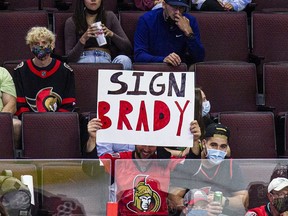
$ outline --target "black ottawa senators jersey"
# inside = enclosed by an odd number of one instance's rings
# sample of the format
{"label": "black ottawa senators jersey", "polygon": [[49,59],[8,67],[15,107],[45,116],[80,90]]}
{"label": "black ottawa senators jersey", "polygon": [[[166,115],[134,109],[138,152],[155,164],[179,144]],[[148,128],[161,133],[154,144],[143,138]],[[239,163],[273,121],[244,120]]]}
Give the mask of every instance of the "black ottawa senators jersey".
{"label": "black ottawa senators jersey", "polygon": [[17,95],[17,110],[16,115],[20,116],[24,112],[63,112],[72,111],[75,106],[75,84],[74,75],[73,71],[67,64],[55,59],[46,67],[41,68],[34,65],[31,59],[20,63],[14,70],[14,79]]}

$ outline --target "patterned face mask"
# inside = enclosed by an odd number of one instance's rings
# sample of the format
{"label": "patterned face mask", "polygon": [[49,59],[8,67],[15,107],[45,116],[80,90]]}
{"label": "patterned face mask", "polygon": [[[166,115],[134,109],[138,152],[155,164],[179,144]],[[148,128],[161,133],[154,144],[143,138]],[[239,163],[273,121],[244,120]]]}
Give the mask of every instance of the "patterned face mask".
{"label": "patterned face mask", "polygon": [[278,198],[274,199],[273,204],[273,205],[277,210],[280,213],[284,213],[282,212],[288,211],[288,196],[283,197],[285,198]]}
{"label": "patterned face mask", "polygon": [[43,60],[46,56],[52,52],[52,50],[50,46],[49,47],[45,47],[37,45],[34,45],[32,48],[32,52],[39,60]]}

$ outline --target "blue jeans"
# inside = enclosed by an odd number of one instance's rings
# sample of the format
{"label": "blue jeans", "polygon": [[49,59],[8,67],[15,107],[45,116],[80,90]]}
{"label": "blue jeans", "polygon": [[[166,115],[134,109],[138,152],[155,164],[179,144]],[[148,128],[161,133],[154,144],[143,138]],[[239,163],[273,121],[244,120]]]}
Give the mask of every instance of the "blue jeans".
{"label": "blue jeans", "polygon": [[131,70],[132,68],[132,62],[130,58],[128,56],[124,55],[119,55],[114,58],[112,62],[111,60],[111,56],[106,52],[99,50],[87,50],[89,51],[84,51],[79,60],[77,63],[119,63],[123,65],[123,69],[126,70]]}

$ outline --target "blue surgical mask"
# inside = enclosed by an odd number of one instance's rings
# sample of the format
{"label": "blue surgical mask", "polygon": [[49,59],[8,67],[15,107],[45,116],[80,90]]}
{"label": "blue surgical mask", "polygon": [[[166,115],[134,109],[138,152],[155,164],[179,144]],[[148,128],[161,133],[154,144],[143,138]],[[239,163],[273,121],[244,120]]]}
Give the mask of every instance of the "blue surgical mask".
{"label": "blue surgical mask", "polygon": [[43,60],[46,56],[47,55],[51,53],[52,51],[51,47],[43,47],[38,45],[34,45],[32,48],[32,52],[39,60]]}
{"label": "blue surgical mask", "polygon": [[223,151],[214,149],[207,149],[207,158],[208,158],[210,163],[214,165],[217,165],[221,163],[224,159],[227,153]]}
{"label": "blue surgical mask", "polygon": [[202,116],[206,116],[210,111],[211,107],[210,102],[207,100],[203,102],[202,105]]}
{"label": "blue surgical mask", "polygon": [[201,209],[192,209],[188,212],[187,216],[207,216],[207,210]]}

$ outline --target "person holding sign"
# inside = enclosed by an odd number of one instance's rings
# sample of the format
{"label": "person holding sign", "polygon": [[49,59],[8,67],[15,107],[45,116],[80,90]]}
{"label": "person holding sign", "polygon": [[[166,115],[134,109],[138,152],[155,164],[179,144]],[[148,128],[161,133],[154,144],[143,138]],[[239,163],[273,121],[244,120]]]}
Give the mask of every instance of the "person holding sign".
{"label": "person holding sign", "polygon": [[[116,195],[118,203],[118,211],[119,215],[138,215],[142,213],[146,215],[168,215],[168,209],[167,198],[170,179],[170,173],[181,160],[173,159],[175,160],[169,160],[168,163],[160,163],[163,161],[154,160],[152,159],[157,159],[157,151],[156,153],[157,146],[135,145],[135,151],[122,152],[111,154],[105,154],[99,157],[102,159],[110,159],[112,162],[112,176],[116,178],[114,183],[117,183],[117,193]],[[101,129],[103,125],[102,125],[101,120],[97,118],[94,118],[89,121],[87,128],[89,133],[89,138],[86,147],[86,151],[89,156],[97,156],[96,149],[96,141],[97,131]],[[201,134],[200,128],[197,121],[193,121],[190,126],[190,130],[193,135],[193,148],[198,148],[198,139],[200,138]],[[135,159],[129,163],[125,163],[125,166],[116,167],[118,175],[114,176],[115,161],[119,159]]]}
{"label": "person holding sign", "polygon": [[[228,215],[243,215],[247,204],[247,198],[248,194],[244,183],[242,174],[238,164],[231,159],[227,160],[224,160],[229,150],[228,145],[230,135],[230,131],[225,125],[213,123],[209,125],[206,129],[205,137],[202,141],[203,148],[201,154],[201,161],[185,160],[184,165],[179,165],[171,175],[171,185],[169,193],[170,193],[169,198],[175,202],[179,210],[185,209],[183,198],[189,189],[202,188],[209,188],[211,193],[208,194],[211,198],[206,211],[211,215],[217,215],[221,214]],[[215,203],[216,196],[214,192],[221,191],[223,196]]]}
{"label": "person holding sign", "polygon": [[[210,110],[210,103],[207,99],[205,94],[201,88],[195,88],[195,120],[197,120],[201,130],[201,136],[198,142],[201,146],[201,141],[204,137],[205,131],[205,129],[209,124],[214,123],[209,114]],[[168,147],[158,147],[157,149],[158,157],[167,158],[171,156],[172,157],[185,158],[185,157],[191,159],[199,159],[200,157],[200,149],[194,149],[187,147],[188,148]]]}
{"label": "person holding sign", "polygon": [[194,16],[184,12],[189,8],[189,4],[187,0],[166,0],[162,2],[162,8],[147,12],[142,16],[139,19],[134,37],[134,58],[135,62],[164,62],[171,65],[176,66],[183,62],[189,65],[194,63],[203,61],[205,55],[204,48],[201,42],[198,25]]}
{"label": "person holding sign", "polygon": [[[94,157],[98,158],[97,147],[96,135],[98,130],[102,128],[103,124],[102,126],[101,120],[97,118],[92,118],[88,123],[87,128],[89,136],[86,144],[85,145],[86,156],[90,157]],[[191,122],[190,126],[190,130],[193,135],[193,140],[194,138],[193,144],[193,146],[190,151],[197,155],[197,152],[199,152],[199,139],[201,135],[201,130],[197,121],[195,120]],[[109,152],[105,154],[110,154],[119,153],[119,152]],[[106,144],[110,146],[112,144],[110,143],[106,143]],[[189,153],[190,149],[190,148],[186,149]],[[125,146],[125,144],[118,144],[121,145]],[[105,145],[105,143],[102,143],[102,145]],[[135,149],[136,151],[136,147],[137,146],[136,144]],[[170,158],[169,156],[167,159]]]}

